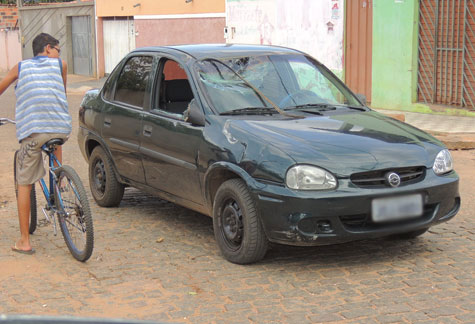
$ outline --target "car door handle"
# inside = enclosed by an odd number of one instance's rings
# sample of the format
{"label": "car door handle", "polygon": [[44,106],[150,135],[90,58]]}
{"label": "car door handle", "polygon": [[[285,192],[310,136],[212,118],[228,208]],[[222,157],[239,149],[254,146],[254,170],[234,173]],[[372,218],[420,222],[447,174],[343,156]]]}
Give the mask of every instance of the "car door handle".
{"label": "car door handle", "polygon": [[109,127],[111,126],[111,119],[109,118],[105,118],[104,121],[104,126]]}
{"label": "car door handle", "polygon": [[152,126],[146,125],[143,128],[143,135],[149,137],[152,135],[152,128],[153,130]]}

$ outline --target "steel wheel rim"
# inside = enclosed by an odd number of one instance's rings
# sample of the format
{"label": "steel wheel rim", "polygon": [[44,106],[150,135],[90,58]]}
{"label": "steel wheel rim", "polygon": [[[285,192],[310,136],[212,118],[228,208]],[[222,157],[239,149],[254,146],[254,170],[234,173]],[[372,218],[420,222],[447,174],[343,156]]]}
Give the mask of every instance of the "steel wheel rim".
{"label": "steel wheel rim", "polygon": [[95,188],[97,192],[101,193],[102,195],[105,193],[106,179],[106,175],[104,163],[101,159],[98,159],[94,165],[93,174],[93,178],[94,188]]}
{"label": "steel wheel rim", "polygon": [[224,205],[221,211],[220,218],[220,226],[222,237],[227,246],[231,249],[236,250],[240,248],[242,243],[243,238],[244,228],[242,220],[242,211],[238,203],[233,199],[229,199]]}

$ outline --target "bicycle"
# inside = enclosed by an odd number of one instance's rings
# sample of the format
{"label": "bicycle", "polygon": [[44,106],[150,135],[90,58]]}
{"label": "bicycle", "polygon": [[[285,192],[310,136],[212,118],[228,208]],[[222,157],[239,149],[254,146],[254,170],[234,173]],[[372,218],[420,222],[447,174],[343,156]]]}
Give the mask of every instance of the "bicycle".
{"label": "bicycle", "polygon": [[[40,179],[39,183],[46,201],[45,207],[42,209],[45,219],[39,222],[37,218],[37,206],[35,185],[33,183],[30,198],[31,207],[29,231],[31,235],[36,230],[37,226],[44,225],[51,223],[53,227],[54,235],[57,236],[57,229],[56,218],[60,226],[63,237],[70,252],[76,260],[84,262],[88,260],[92,254],[94,243],[93,222],[89,204],[85,189],[79,177],[76,172],[72,167],[65,165],[61,165],[54,152],[57,146],[65,142],[61,139],[58,138],[50,140],[42,146],[42,150],[45,152],[49,162],[48,166],[49,189],[44,178]],[[18,186],[16,178],[16,163],[18,152],[17,150],[14,155],[14,167],[15,189],[16,195],[18,195]],[[0,126],[8,123],[15,124],[15,121],[7,118],[0,118]],[[81,242],[81,246],[77,245]]]}

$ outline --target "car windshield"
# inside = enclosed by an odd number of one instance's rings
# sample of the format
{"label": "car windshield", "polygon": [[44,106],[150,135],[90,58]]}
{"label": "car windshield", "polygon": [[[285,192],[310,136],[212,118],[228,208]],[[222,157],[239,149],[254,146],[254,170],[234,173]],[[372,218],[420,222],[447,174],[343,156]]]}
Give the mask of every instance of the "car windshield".
{"label": "car windshield", "polygon": [[354,95],[343,86],[341,82],[320,64],[308,56],[302,55],[262,55],[219,59],[206,59],[198,62],[197,66],[201,84],[211,103],[218,113],[225,113],[238,110],[247,111],[253,108],[260,109],[267,107],[271,108],[270,100],[282,110],[305,109],[315,109],[326,110],[349,106],[363,108]]}

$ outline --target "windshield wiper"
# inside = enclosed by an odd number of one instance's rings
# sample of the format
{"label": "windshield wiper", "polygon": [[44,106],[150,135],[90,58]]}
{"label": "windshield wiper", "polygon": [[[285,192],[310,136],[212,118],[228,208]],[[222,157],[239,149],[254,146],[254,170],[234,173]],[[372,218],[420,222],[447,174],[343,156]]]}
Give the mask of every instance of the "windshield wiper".
{"label": "windshield wiper", "polygon": [[344,108],[361,111],[366,111],[368,110],[364,107],[353,106],[342,104],[329,104],[319,103],[316,103],[312,104],[308,104],[298,105],[290,107],[284,109],[285,111],[290,110],[301,110],[309,108],[319,108],[316,110],[321,111],[326,111],[335,110],[340,108]]}
{"label": "windshield wiper", "polygon": [[341,105],[341,107],[350,109],[355,110],[362,111],[366,111],[368,110],[364,107],[353,106],[347,105]]}
{"label": "windshield wiper", "polygon": [[336,110],[336,108],[334,105],[319,103],[308,103],[310,104],[305,104],[293,106],[284,109],[285,111],[292,110],[300,110],[310,108],[317,108],[318,111],[323,111]]}
{"label": "windshield wiper", "polygon": [[277,112],[274,108],[270,107],[246,107],[244,108],[240,108],[220,113],[220,115],[255,115],[272,114],[270,115],[277,113]]}
{"label": "windshield wiper", "polygon": [[368,111],[368,109],[363,106],[354,106],[346,104],[335,104],[331,106],[333,106],[339,108],[345,108],[354,110],[363,111]]}

